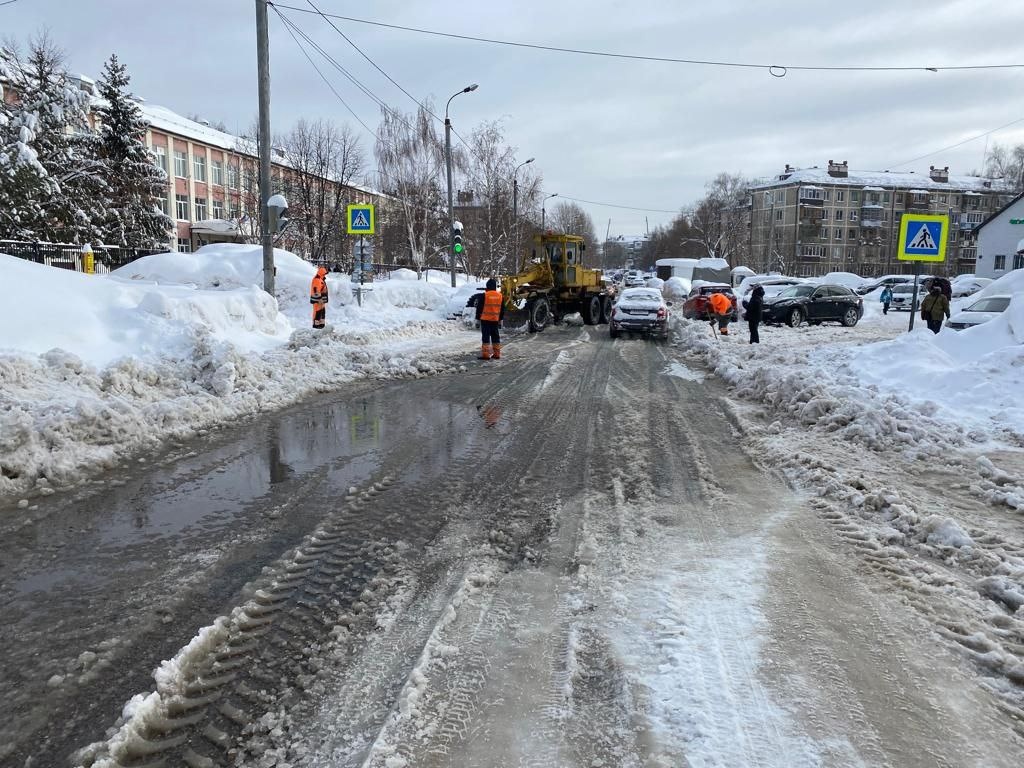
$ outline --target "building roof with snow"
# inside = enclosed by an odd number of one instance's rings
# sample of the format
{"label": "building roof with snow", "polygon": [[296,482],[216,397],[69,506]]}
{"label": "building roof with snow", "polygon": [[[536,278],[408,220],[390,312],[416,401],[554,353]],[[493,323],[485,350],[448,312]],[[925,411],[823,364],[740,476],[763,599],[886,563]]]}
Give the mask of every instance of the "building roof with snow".
{"label": "building roof with snow", "polygon": [[910,172],[870,171],[850,170],[844,175],[832,175],[827,167],[813,167],[800,169],[789,169],[780,175],[751,186],[752,191],[797,185],[812,186],[836,186],[870,188],[886,190],[896,189],[917,190],[924,192],[952,192],[973,191],[979,193],[1012,191],[1003,179],[990,179],[974,176],[948,176],[948,181],[934,181],[929,175]]}

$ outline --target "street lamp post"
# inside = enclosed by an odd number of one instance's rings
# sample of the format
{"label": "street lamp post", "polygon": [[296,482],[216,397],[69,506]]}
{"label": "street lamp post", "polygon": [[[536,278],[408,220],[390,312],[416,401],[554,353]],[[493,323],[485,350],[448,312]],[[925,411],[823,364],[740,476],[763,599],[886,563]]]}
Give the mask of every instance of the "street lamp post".
{"label": "street lamp post", "polygon": [[546,229],[546,212],[545,208],[546,200],[558,196],[558,193],[554,193],[545,197],[542,202],[542,230]]}
{"label": "street lamp post", "polygon": [[519,227],[517,203],[518,197],[518,189],[517,174],[518,170],[524,166],[533,162],[535,158],[532,157],[520,164],[514,169],[513,178],[513,253],[514,257],[518,251],[519,243]]}
{"label": "street lamp post", "polygon": [[479,85],[474,83],[453,94],[446,103],[445,116],[445,140],[447,175],[447,187],[449,222],[449,255],[451,259],[451,287],[456,287],[456,260],[454,236],[454,219],[452,173],[451,134],[451,123],[449,118],[448,111],[451,101],[458,95],[476,90]]}

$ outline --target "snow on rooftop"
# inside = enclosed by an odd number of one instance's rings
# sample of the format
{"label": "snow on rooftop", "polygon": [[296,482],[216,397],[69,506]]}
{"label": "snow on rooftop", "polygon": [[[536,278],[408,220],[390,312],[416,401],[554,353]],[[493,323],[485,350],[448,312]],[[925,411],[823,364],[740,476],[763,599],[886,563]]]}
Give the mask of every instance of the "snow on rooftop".
{"label": "snow on rooftop", "polygon": [[874,187],[875,191],[896,188],[911,188],[929,191],[945,191],[974,190],[978,193],[987,192],[1007,192],[1011,191],[1003,179],[990,179],[974,176],[949,176],[948,182],[937,182],[926,176],[910,172],[862,171],[851,169],[846,177],[838,177],[830,176],[826,168],[807,168],[794,170],[781,179],[774,177],[769,181],[754,185],[751,189],[764,189],[788,186],[798,184],[805,188],[809,185],[816,184],[835,186]]}

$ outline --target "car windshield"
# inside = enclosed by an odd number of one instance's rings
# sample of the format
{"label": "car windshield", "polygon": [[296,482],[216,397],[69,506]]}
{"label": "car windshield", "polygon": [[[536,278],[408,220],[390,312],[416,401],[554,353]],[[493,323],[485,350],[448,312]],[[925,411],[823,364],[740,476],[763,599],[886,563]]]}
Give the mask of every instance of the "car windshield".
{"label": "car windshield", "polygon": [[629,290],[622,293],[622,300],[653,302],[661,302],[661,296],[657,291],[651,290]]}
{"label": "car windshield", "polygon": [[[912,283],[908,284],[898,284],[892,288],[893,293],[900,293],[913,294],[914,287]],[[918,290],[920,294],[925,292],[922,286],[919,286]]]}
{"label": "car windshield", "polygon": [[966,311],[973,312],[1002,312],[1006,310],[1009,305],[1010,297],[991,297],[982,299],[968,307]]}
{"label": "car windshield", "polygon": [[814,290],[814,286],[808,285],[800,285],[796,286],[793,286],[782,291],[778,294],[779,298],[788,298],[810,296]]}

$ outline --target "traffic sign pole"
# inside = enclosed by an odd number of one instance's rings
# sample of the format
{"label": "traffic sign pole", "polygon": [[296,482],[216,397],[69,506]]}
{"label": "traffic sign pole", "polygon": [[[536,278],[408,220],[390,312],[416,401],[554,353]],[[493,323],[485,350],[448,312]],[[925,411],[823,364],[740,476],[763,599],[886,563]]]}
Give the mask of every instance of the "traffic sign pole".
{"label": "traffic sign pole", "polygon": [[912,295],[912,301],[908,331],[914,330],[915,318],[917,311],[917,302],[919,287],[919,282],[921,267],[921,261],[914,261],[914,285]]}

